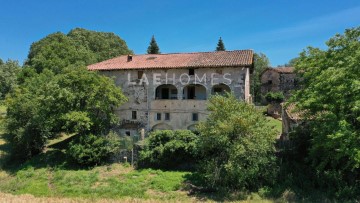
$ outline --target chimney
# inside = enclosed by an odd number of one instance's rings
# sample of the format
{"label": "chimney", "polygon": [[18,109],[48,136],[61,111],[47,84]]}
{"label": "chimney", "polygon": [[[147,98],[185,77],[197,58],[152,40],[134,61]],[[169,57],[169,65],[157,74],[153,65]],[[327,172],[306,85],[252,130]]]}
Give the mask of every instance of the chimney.
{"label": "chimney", "polygon": [[127,58],[127,62],[131,62],[133,57],[132,55],[128,55]]}

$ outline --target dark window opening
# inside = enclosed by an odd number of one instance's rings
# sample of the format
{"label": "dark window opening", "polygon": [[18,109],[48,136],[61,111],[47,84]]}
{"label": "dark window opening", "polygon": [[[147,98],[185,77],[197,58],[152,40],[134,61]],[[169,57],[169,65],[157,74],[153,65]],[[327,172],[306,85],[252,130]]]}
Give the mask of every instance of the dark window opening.
{"label": "dark window opening", "polygon": [[132,119],[135,120],[137,119],[137,112],[136,111],[132,111]]}
{"label": "dark window opening", "polygon": [[144,71],[138,71],[138,79],[141,79],[144,73]]}
{"label": "dark window opening", "polygon": [[130,131],[125,131],[125,133],[128,137],[129,136],[131,135]]}
{"label": "dark window opening", "polygon": [[188,89],[187,94],[188,92],[188,99],[195,99],[195,86],[189,86]]}
{"label": "dark window opening", "polygon": [[195,70],[193,69],[189,69],[189,75],[194,75],[195,74]]}
{"label": "dark window opening", "polygon": [[221,69],[219,70],[220,69],[216,70],[216,73],[222,75],[223,73]]}
{"label": "dark window opening", "polygon": [[272,80],[268,80],[268,84],[272,84]]}
{"label": "dark window opening", "polygon": [[198,113],[193,113],[192,116],[192,121],[198,121]]}
{"label": "dark window opening", "polygon": [[160,99],[169,99],[169,88],[162,88],[161,90],[162,98]]}
{"label": "dark window opening", "polygon": [[161,113],[157,113],[156,118],[156,120],[161,120]]}
{"label": "dark window opening", "polygon": [[219,88],[214,88],[214,93],[222,93],[223,92],[222,88],[217,87]]}
{"label": "dark window opening", "polygon": [[165,113],[165,120],[170,120],[170,113]]}

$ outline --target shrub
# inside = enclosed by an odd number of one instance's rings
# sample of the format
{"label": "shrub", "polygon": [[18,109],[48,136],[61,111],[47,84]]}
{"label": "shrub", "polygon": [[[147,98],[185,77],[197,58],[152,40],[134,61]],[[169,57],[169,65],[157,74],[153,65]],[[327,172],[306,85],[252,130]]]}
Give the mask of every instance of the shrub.
{"label": "shrub", "polygon": [[67,155],[73,159],[73,160],[79,164],[89,166],[101,164],[105,162],[110,156],[114,154],[119,150],[120,144],[119,139],[116,135],[112,134],[105,136],[98,136],[91,134],[86,135],[81,135],[78,139],[71,142],[67,151]]}
{"label": "shrub", "polygon": [[285,100],[283,99],[285,98],[282,92],[269,92],[265,95],[265,99],[269,102],[279,102],[279,103]]}
{"label": "shrub", "polygon": [[145,141],[144,148],[140,153],[139,162],[139,167],[150,167],[166,169],[190,169],[194,166],[195,160],[196,147],[196,143],[198,139],[197,135],[188,130],[179,130],[173,131],[169,130],[153,131]]}
{"label": "shrub", "polygon": [[229,94],[226,97],[217,95],[210,98],[208,108],[211,112],[207,120],[198,124],[198,129],[200,134],[198,147],[200,158],[199,174],[201,174],[206,181],[206,185],[213,189],[224,190],[234,190],[241,189],[256,190],[268,184],[273,183],[277,171],[275,163],[275,149],[274,144],[276,136],[276,132],[267,124],[266,118],[251,105],[237,100],[233,95]]}

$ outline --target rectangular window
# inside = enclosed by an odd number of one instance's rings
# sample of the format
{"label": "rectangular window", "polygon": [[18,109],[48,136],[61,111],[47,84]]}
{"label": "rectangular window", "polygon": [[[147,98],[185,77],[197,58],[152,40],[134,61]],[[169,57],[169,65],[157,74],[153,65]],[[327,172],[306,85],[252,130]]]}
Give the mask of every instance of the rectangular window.
{"label": "rectangular window", "polygon": [[194,74],[195,70],[192,68],[190,69],[189,70],[189,75],[194,75],[195,73]]}
{"label": "rectangular window", "polygon": [[156,116],[156,120],[161,120],[161,113],[157,113]]}
{"label": "rectangular window", "polygon": [[170,113],[165,113],[165,120],[169,121],[170,119]]}
{"label": "rectangular window", "polygon": [[268,80],[268,84],[272,84],[272,80]]}
{"label": "rectangular window", "polygon": [[130,131],[126,131],[125,133],[128,137],[129,136],[131,135]]}
{"label": "rectangular window", "polygon": [[138,79],[141,79],[144,73],[144,71],[138,71]]}
{"label": "rectangular window", "polygon": [[192,116],[192,121],[198,121],[198,113],[193,113]]}
{"label": "rectangular window", "polygon": [[135,120],[137,119],[137,111],[132,111],[132,119]]}

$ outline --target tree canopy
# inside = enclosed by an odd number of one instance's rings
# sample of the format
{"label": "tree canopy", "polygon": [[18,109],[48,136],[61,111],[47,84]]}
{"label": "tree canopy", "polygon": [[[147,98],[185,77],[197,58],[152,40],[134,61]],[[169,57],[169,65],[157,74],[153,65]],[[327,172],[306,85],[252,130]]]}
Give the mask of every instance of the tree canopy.
{"label": "tree canopy", "polygon": [[155,39],[154,34],[151,39],[149,47],[148,46],[147,53],[150,54],[159,54],[161,53],[157,43]]}
{"label": "tree canopy", "polygon": [[221,37],[220,37],[217,44],[216,51],[225,51],[226,50],[225,46]]}
{"label": "tree canopy", "polygon": [[[342,181],[346,182],[350,186],[359,187],[354,184],[360,181],[360,89],[360,70],[359,66],[360,62],[360,27],[351,29],[347,29],[344,34],[337,34],[327,42],[327,49],[323,50],[311,47],[301,53],[299,57],[295,62],[296,71],[303,77],[302,88],[291,99],[303,113],[307,124],[306,136],[309,140],[308,153],[303,155],[316,172],[323,187],[327,186],[331,188],[336,188],[335,185],[339,186]],[[303,132],[300,136],[305,139]]]}
{"label": "tree canopy", "polygon": [[117,107],[127,100],[119,87],[116,87],[113,80],[109,78],[87,70],[86,68],[65,68],[61,74],[56,74],[46,69],[41,73],[32,77],[27,78],[23,84],[15,89],[9,96],[6,101],[7,107],[7,130],[11,136],[11,142],[14,146],[14,154],[22,158],[30,157],[39,153],[43,150],[46,142],[49,138],[53,138],[63,132],[69,133],[84,134],[92,133],[98,135],[105,134],[109,131],[111,126],[117,122],[118,116],[114,114],[113,108]]}
{"label": "tree canopy", "polygon": [[85,29],[77,28],[72,30],[66,35],[60,32],[53,33],[38,41],[32,44],[25,65],[33,67],[39,73],[45,69],[49,69],[58,74],[63,69],[71,65],[75,67],[84,66],[111,58],[120,55],[133,53],[128,48],[125,42],[119,37],[112,33],[90,31]]}
{"label": "tree canopy", "polygon": [[261,101],[261,97],[266,95],[261,95],[261,74],[264,70],[270,66],[270,62],[268,58],[265,54],[261,53],[255,53],[254,56],[254,73],[251,75],[252,79],[251,79],[253,87],[251,88],[254,99],[255,102],[259,102]]}
{"label": "tree canopy", "polygon": [[273,181],[276,169],[275,164],[275,149],[274,144],[276,136],[276,132],[268,126],[265,118],[261,113],[256,110],[254,106],[237,100],[234,95],[229,94],[225,96],[216,95],[210,98],[207,109],[211,112],[206,121],[202,122],[198,125],[198,130],[200,134],[198,145],[198,153],[201,157],[199,171],[206,180],[209,186],[213,188],[240,189],[255,189]]}
{"label": "tree canopy", "polygon": [[4,63],[0,59],[0,100],[4,99],[7,93],[8,93],[14,89],[16,87],[17,83],[17,74],[21,71],[19,63],[16,61],[9,60]]}

